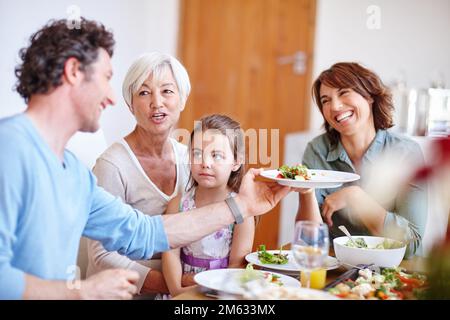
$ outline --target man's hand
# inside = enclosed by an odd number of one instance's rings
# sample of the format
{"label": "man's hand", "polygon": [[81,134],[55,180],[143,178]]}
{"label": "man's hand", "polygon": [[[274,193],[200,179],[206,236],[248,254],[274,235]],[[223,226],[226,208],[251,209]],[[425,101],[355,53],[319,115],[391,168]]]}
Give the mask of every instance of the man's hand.
{"label": "man's hand", "polygon": [[255,169],[251,168],[245,175],[242,181],[238,195],[236,200],[243,213],[246,217],[260,215],[270,210],[284,197],[290,192],[290,187],[282,186],[275,182],[269,182],[255,181],[255,179],[264,169]]}
{"label": "man's hand", "polygon": [[82,281],[80,289],[80,299],[131,299],[137,292],[137,288],[134,284],[139,279],[139,275],[136,271],[121,269],[109,269],[96,274],[83,281]]}

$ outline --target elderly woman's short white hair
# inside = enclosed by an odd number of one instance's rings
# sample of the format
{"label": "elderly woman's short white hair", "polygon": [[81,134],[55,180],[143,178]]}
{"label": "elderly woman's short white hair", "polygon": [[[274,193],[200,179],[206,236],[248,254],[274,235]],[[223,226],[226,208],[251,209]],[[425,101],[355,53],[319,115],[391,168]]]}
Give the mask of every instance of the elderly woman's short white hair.
{"label": "elderly woman's short white hair", "polygon": [[168,66],[173,74],[180,96],[181,107],[184,107],[191,88],[188,73],[182,64],[174,57],[168,54],[164,54],[159,52],[150,52],[139,57],[130,67],[125,77],[122,87],[122,93],[126,103],[131,109],[132,103],[132,95],[137,92],[147,78],[152,74],[154,79],[159,79]]}

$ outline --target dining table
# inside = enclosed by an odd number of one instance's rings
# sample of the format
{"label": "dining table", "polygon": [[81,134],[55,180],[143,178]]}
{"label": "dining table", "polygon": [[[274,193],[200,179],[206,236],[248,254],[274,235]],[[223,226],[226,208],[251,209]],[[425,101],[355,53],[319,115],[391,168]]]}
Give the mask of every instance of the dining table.
{"label": "dining table", "polygon": [[[211,293],[211,291],[204,288],[199,285],[197,285],[189,290],[171,299],[176,300],[215,300],[221,297]],[[401,263],[400,262],[400,267],[403,268],[409,272],[427,273],[427,258],[419,256],[414,256],[408,259],[403,259]],[[326,285],[330,284],[347,271],[349,270],[342,265],[337,268],[332,270],[328,270],[326,276]],[[330,255],[335,255],[332,251]]]}

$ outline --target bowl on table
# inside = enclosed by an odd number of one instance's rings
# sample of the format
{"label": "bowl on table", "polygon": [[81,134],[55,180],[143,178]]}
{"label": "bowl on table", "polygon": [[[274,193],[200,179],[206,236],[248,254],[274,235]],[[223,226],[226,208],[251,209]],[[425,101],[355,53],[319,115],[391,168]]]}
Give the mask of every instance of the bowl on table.
{"label": "bowl on table", "polygon": [[[360,264],[367,265],[373,264],[373,265],[381,267],[392,268],[399,266],[404,257],[406,249],[406,245],[396,240],[381,237],[369,236],[351,236],[354,238],[362,238],[368,246],[368,248],[358,248],[345,245],[349,242],[348,237],[344,236],[333,239],[333,242],[335,255],[339,262],[343,264],[348,269],[349,269]],[[374,247],[385,242],[394,248],[382,249],[375,249]]]}

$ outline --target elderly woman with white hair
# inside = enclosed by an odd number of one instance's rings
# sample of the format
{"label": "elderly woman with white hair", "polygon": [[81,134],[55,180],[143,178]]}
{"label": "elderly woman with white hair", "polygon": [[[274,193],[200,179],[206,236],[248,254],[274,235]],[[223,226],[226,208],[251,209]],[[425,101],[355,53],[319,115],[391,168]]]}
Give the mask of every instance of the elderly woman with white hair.
{"label": "elderly woman with white hair", "polygon": [[[183,191],[189,176],[187,164],[187,147],[170,137],[183,109],[190,91],[190,82],[186,70],[176,58],[166,54],[154,52],[143,55],[132,64],[125,78],[122,89],[124,98],[136,121],[135,129],[120,141],[113,144],[99,157],[93,170],[98,180],[98,184],[130,205],[148,215],[158,215],[165,212],[168,202]],[[153,256],[151,260],[141,261],[134,261],[116,252],[107,252],[100,242],[89,240],[88,247],[89,262],[87,276],[105,269],[116,268],[132,269],[139,273],[140,279],[137,285],[140,294],[169,293],[161,272],[160,255]],[[183,282],[187,285],[192,284],[192,279],[186,277]]]}

